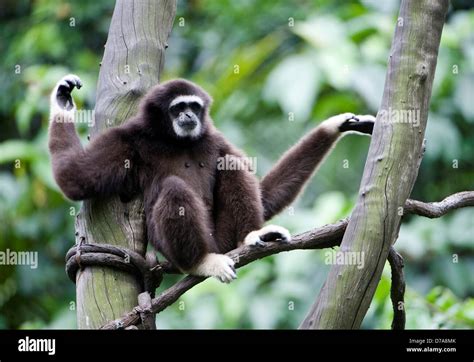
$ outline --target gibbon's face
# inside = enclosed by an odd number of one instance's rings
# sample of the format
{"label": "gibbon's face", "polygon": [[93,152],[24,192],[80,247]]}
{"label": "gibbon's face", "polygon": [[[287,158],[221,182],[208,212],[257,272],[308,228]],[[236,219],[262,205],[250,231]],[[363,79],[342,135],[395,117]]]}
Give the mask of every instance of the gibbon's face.
{"label": "gibbon's face", "polygon": [[212,103],[212,99],[207,92],[196,84],[183,79],[174,79],[158,85],[148,92],[142,101],[141,107],[142,113],[150,126],[162,137],[186,141],[194,141],[198,140],[208,132],[211,120],[208,114],[208,111]]}
{"label": "gibbon's face", "polygon": [[180,138],[186,138],[197,139],[202,134],[204,110],[204,100],[200,97],[196,95],[179,95],[170,102],[168,110],[168,115],[171,122],[174,133]]}

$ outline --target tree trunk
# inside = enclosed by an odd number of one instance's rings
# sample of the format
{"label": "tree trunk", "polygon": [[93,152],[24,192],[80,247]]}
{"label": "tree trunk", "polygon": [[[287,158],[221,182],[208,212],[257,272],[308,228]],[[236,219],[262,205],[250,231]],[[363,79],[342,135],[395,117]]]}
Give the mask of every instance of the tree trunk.
{"label": "tree trunk", "polygon": [[[403,208],[416,179],[423,152],[423,141],[441,34],[448,7],[448,0],[403,0],[401,6],[388,63],[388,68],[381,108],[378,115],[360,188],[358,200],[343,238],[340,250],[345,253],[350,252],[364,260],[363,267],[359,269],[357,265],[333,265],[318,298],[299,328],[330,329],[354,329],[359,328],[372,300],[391,246],[395,241],[398,235]],[[408,115],[408,122],[401,117]]]}
{"label": "tree trunk", "polygon": [[[176,0],[164,0],[118,0],[115,6],[99,75],[95,113],[95,126],[91,133],[91,138],[106,128],[121,124],[136,112],[139,99],[150,87],[158,83],[161,70],[163,66],[166,42],[171,31],[176,11]],[[76,280],[78,329],[96,329],[107,322],[120,317],[137,305],[137,296],[142,292],[140,283],[135,277],[124,272],[104,267],[88,267],[77,273]],[[85,201],[76,221],[76,243],[81,240],[86,243],[109,244],[133,250],[144,256],[146,248],[143,202],[141,197],[126,204],[122,203],[117,196],[106,200]]]}

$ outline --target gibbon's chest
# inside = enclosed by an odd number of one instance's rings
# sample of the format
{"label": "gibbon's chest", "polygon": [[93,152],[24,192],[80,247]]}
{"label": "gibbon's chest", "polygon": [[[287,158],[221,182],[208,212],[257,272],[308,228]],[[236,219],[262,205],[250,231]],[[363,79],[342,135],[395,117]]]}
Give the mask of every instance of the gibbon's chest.
{"label": "gibbon's chest", "polygon": [[218,154],[207,150],[207,152],[186,151],[164,155],[156,155],[152,157],[152,161],[149,165],[148,174],[154,179],[151,183],[158,186],[158,194],[161,182],[166,178],[170,176],[176,176],[184,180],[191,190],[195,192],[197,196],[201,198],[209,209],[212,209],[213,203],[213,191],[215,183]]}

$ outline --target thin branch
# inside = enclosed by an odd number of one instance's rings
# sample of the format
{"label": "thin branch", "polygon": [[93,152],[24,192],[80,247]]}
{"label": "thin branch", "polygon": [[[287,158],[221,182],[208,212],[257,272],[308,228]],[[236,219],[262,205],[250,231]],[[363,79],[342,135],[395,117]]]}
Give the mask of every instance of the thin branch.
{"label": "thin branch", "polygon": [[405,329],[405,323],[406,319],[405,310],[404,298],[405,290],[406,286],[403,272],[404,262],[402,256],[396,252],[392,245],[390,249],[388,256],[388,260],[391,268],[392,277],[392,281],[390,294],[394,313],[392,325],[392,329],[396,330],[400,330]]}
{"label": "thin branch", "polygon": [[444,215],[448,212],[452,210],[464,207],[474,206],[474,191],[464,191],[449,196],[440,202],[425,203],[417,200],[408,199],[405,205],[405,212],[411,214],[415,214],[426,217],[431,218],[437,218]]}
{"label": "thin branch", "polygon": [[142,325],[145,330],[156,330],[155,315],[152,311],[151,307],[152,303],[151,295],[147,292],[142,292],[144,293],[139,294],[138,298],[139,306],[139,310],[137,310],[140,316]]}
{"label": "thin branch", "polygon": [[[344,219],[334,224],[326,225],[320,228],[316,229],[294,236],[290,243],[270,242],[263,247],[245,246],[231,251],[226,254],[235,261],[237,268],[264,257],[282,252],[299,249],[321,249],[331,247],[338,246],[341,240],[349,219]],[[198,277],[189,275],[168,289],[152,300],[152,309],[153,313],[159,313],[167,307],[175,302],[180,296],[193,287],[206,279],[205,277]],[[140,317],[136,310],[134,309],[119,320],[112,321],[104,325],[101,329],[121,329],[139,323]],[[167,272],[175,273],[176,269],[172,267],[169,263],[163,263],[163,269]]]}
{"label": "thin branch", "polygon": [[[292,241],[288,243],[272,242],[267,243],[264,247],[247,246],[233,250],[226,254],[236,262],[236,267],[241,267],[251,262],[267,256],[287,251],[299,249],[320,249],[338,246],[341,241],[348,223],[348,219],[343,219],[334,224],[331,224],[299,234],[293,237]],[[438,217],[442,216],[451,210],[468,206],[474,206],[474,191],[467,191],[454,194],[446,198],[440,202],[426,203],[414,200],[407,200],[405,210],[405,214],[415,214],[430,217]],[[191,288],[205,280],[205,277],[187,276],[186,277],[153,299],[151,309],[153,313],[159,313],[177,300],[182,295]],[[119,320],[112,321],[104,325],[101,329],[121,329],[139,323],[140,317],[136,310],[128,313]],[[174,268],[167,264],[165,270],[169,272],[173,272]]]}

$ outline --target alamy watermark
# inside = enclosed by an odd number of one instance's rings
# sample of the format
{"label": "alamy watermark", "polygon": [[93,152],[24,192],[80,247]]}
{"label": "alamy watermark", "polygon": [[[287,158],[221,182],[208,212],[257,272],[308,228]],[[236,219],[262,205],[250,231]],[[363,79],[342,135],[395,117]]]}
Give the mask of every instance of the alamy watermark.
{"label": "alamy watermark", "polygon": [[257,168],[257,157],[239,157],[231,155],[227,155],[218,158],[217,163],[217,170],[227,170],[234,171],[243,170],[247,170],[255,175]]}
{"label": "alamy watermark", "polygon": [[45,352],[49,355],[55,355],[56,348],[56,340],[52,338],[45,338],[41,339],[37,338],[31,338],[27,336],[18,340],[18,352]]}
{"label": "alamy watermark", "polygon": [[348,251],[346,252],[338,250],[340,251],[325,251],[325,264],[330,265],[356,265],[359,270],[364,267],[365,256],[364,258],[365,252],[350,252]]}
{"label": "alamy watermark", "polygon": [[38,266],[38,252],[28,251],[15,251],[8,249],[4,251],[0,251],[0,265],[23,265],[30,266],[31,269],[36,269]]}
{"label": "alamy watermark", "polygon": [[378,113],[377,117],[382,123],[386,123],[395,124],[395,123],[410,124],[414,127],[419,127],[420,123],[420,109],[415,110],[415,109],[411,110],[405,109],[393,109],[390,107],[387,109],[381,109]]}
{"label": "alamy watermark", "polygon": [[54,121],[58,123],[68,123],[85,124],[89,127],[94,127],[95,123],[95,110],[90,110],[83,109],[79,110],[75,110],[72,112],[62,112],[54,116]]}

